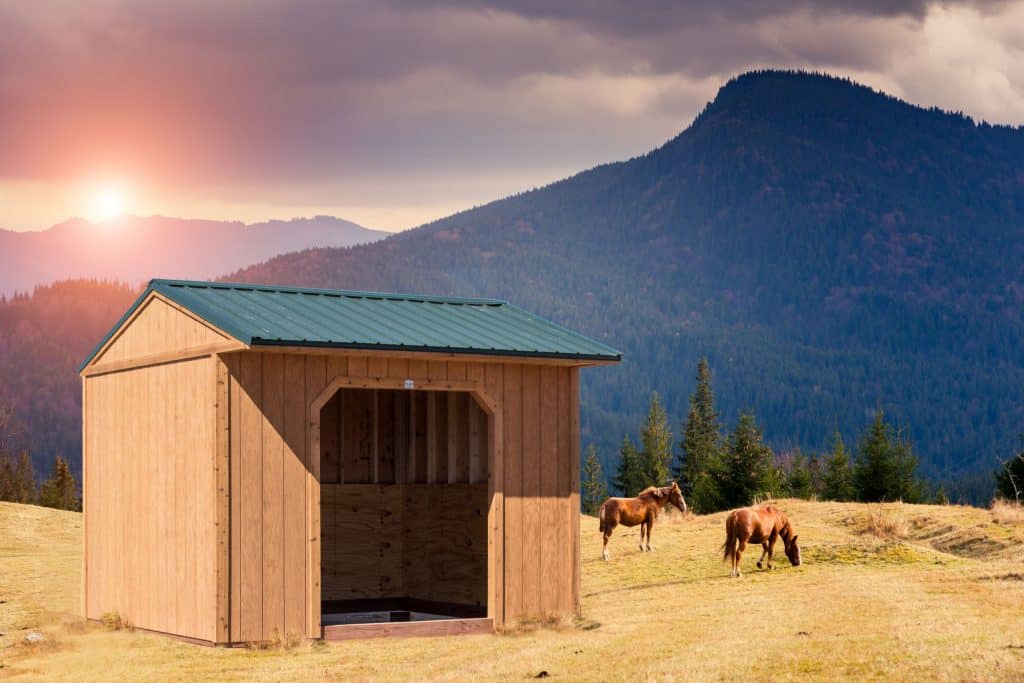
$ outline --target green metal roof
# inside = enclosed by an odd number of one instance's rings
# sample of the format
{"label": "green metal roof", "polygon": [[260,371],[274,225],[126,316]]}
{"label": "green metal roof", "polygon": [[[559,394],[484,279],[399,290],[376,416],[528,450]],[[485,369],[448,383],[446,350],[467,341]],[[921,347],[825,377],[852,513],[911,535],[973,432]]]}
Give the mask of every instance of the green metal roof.
{"label": "green metal roof", "polygon": [[154,290],[249,346],[294,346],[458,353],[620,362],[621,352],[499,300],[424,296],[367,292],[157,279],[151,281],[145,291],[78,369],[83,370],[118,328]]}

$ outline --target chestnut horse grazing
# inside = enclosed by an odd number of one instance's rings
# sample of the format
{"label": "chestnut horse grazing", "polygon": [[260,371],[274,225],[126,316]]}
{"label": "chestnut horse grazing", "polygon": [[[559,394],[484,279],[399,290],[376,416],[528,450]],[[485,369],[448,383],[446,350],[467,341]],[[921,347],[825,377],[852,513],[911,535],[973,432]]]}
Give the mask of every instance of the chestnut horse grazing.
{"label": "chestnut horse grazing", "polygon": [[650,541],[651,527],[664,506],[670,503],[684,513],[688,509],[677,482],[672,482],[670,486],[658,487],[653,486],[643,489],[636,498],[623,498],[613,497],[606,500],[601,506],[599,512],[599,528],[603,535],[603,549],[602,556],[604,560],[609,560],[608,541],[615,527],[620,524],[629,527],[641,524],[641,535],[640,550],[645,551],[644,539],[646,534],[646,550],[653,551]]}
{"label": "chestnut horse grazing", "polygon": [[748,543],[761,543],[763,551],[761,557],[757,562],[757,566],[760,570],[766,555],[768,568],[773,570],[772,558],[775,544],[778,537],[783,539],[786,555],[793,566],[799,566],[801,562],[801,555],[796,535],[789,520],[785,514],[772,505],[768,504],[762,506],[738,509],[731,512],[726,521],[726,540],[723,546],[724,555],[723,560],[731,560],[732,568],[731,576],[740,577],[740,558]]}

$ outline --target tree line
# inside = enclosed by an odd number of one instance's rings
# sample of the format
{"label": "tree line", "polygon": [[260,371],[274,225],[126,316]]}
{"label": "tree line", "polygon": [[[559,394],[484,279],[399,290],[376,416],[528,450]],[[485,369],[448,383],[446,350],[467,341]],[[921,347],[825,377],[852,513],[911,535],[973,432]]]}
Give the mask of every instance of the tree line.
{"label": "tree line", "polygon": [[56,456],[51,474],[46,480],[37,481],[36,471],[28,449],[19,446],[19,435],[13,411],[8,408],[0,407],[0,501],[40,505],[53,508],[81,511],[81,501],[78,484],[67,461],[61,455]]}
{"label": "tree line", "polygon": [[[947,502],[943,489],[932,492],[918,474],[918,459],[906,434],[890,423],[880,407],[862,433],[854,451],[849,450],[837,428],[829,453],[807,455],[798,450],[776,455],[765,441],[764,431],[752,412],[742,411],[734,427],[727,433],[715,405],[711,371],[706,357],[698,361],[695,392],[690,396],[688,412],[681,429],[682,437],[675,452],[667,414],[657,393],[651,395],[648,415],[642,427],[640,441],[636,445],[626,434],[619,451],[618,467],[611,484],[617,492],[631,497],[646,486],[663,484],[672,476],[679,482],[692,509],[702,514],[748,505],[760,499],[788,497],[842,501],[886,501],[923,502],[932,495],[937,502]],[[590,446],[584,459],[582,489],[583,510],[592,515],[609,492],[596,447]]]}

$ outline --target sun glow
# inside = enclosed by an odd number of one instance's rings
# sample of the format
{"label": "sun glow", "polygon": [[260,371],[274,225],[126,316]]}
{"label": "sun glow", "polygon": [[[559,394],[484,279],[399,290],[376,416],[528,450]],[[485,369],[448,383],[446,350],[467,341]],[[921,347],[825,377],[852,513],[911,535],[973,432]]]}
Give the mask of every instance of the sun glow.
{"label": "sun glow", "polygon": [[94,220],[103,221],[114,219],[121,215],[124,209],[124,199],[121,191],[118,187],[111,185],[98,188],[95,192],[92,198],[91,216]]}

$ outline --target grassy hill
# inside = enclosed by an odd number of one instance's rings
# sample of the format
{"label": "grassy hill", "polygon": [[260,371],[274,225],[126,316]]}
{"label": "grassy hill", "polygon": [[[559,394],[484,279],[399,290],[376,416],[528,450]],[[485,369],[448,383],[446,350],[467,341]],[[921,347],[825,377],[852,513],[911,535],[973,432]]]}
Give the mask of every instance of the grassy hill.
{"label": "grassy hill", "polygon": [[[992,511],[956,506],[869,505],[780,501],[801,534],[804,565],[761,572],[748,553],[743,579],[731,579],[720,559],[724,515],[663,518],[653,532],[654,554],[636,551],[637,530],[618,530],[611,544],[612,562],[602,563],[596,519],[583,518],[583,618],[573,624],[525,625],[516,632],[495,636],[315,643],[280,649],[213,649],[179,643],[166,638],[84,624],[75,615],[79,602],[80,517],[76,514],[0,502],[0,677],[18,680],[186,680],[190,681],[350,679],[424,680],[527,679],[544,671],[561,680],[802,680],[806,679],[1019,680],[1024,676],[1024,524],[995,522]],[[28,644],[26,634],[43,633],[41,643]],[[889,530],[880,537],[868,531],[871,526]]]}

